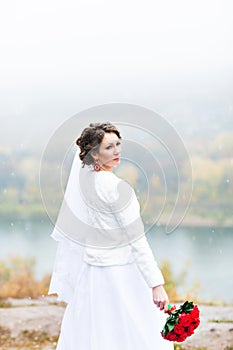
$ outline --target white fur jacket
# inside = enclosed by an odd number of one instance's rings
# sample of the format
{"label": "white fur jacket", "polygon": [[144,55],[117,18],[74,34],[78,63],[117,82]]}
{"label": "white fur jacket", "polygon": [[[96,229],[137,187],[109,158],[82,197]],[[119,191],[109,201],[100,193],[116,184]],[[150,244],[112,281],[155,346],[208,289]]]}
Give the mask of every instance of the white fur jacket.
{"label": "white fur jacket", "polygon": [[[94,193],[88,204],[88,216],[89,224],[95,227],[97,233],[95,242],[87,240],[83,249],[82,260],[89,264],[100,266],[119,265],[135,262],[149,288],[159,285],[164,284],[164,279],[162,274],[154,257],[144,232],[144,227],[140,213],[140,206],[135,193],[131,186],[111,172],[107,171],[101,171],[99,172],[89,172],[90,179],[85,179],[87,184],[92,181],[94,176]],[[50,293],[56,292],[54,286],[58,284],[62,272],[61,267],[64,260],[64,250],[62,247],[69,245],[74,259],[75,249],[80,252],[80,247],[60,234],[55,230],[52,235],[55,240],[60,241],[60,247],[58,253],[50,287]],[[70,270],[67,256],[67,271]],[[63,267],[64,275],[66,271]],[[92,194],[93,188],[90,188]]]}

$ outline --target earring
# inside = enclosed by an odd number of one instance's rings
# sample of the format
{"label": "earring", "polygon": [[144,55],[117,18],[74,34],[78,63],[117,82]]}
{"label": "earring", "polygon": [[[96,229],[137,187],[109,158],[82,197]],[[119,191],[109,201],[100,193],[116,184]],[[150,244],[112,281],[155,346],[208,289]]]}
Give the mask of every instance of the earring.
{"label": "earring", "polygon": [[97,159],[96,161],[95,159],[94,168],[95,171],[100,171],[100,166]]}

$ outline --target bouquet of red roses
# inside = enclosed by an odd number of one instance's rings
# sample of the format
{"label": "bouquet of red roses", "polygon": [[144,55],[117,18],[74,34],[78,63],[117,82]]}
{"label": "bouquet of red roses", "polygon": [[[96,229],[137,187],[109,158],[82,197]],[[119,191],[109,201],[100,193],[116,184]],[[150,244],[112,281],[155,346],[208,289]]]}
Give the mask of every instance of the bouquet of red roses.
{"label": "bouquet of red roses", "polygon": [[196,304],[195,307],[193,303],[187,301],[181,305],[179,309],[176,309],[176,306],[171,307],[169,303],[167,314],[169,314],[161,334],[163,338],[171,341],[182,342],[188,337],[192,335],[200,323],[199,314],[200,312]]}

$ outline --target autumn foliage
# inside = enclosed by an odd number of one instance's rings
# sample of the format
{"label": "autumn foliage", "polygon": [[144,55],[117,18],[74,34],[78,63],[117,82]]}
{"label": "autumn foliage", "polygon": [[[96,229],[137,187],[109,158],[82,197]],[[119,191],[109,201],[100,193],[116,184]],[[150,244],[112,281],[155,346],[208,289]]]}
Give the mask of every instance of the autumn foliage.
{"label": "autumn foliage", "polygon": [[4,261],[0,261],[0,298],[5,298],[9,297],[16,298],[22,298],[27,297],[36,298],[47,293],[50,279],[50,275],[45,275],[42,279],[38,280],[35,277],[34,271],[35,261],[32,259],[27,259],[19,257],[11,257]]}

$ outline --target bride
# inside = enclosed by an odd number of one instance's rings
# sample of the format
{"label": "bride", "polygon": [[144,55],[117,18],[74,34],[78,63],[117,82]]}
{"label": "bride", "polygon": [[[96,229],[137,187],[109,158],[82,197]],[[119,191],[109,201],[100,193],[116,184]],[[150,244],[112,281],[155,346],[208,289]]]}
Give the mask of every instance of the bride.
{"label": "bride", "polygon": [[173,343],[163,339],[160,333],[167,318],[165,312],[168,307],[168,296],[163,286],[165,281],[145,236],[143,223],[141,219],[139,203],[132,187],[114,174],[113,169],[120,164],[121,154],[121,133],[114,124],[107,123],[92,123],[82,131],[76,142],[78,149],[74,157],[63,201],[52,236],[59,243],[49,290],[49,294],[57,293],[58,299],[67,303],[61,326],[61,330],[56,350],[173,350]]}

